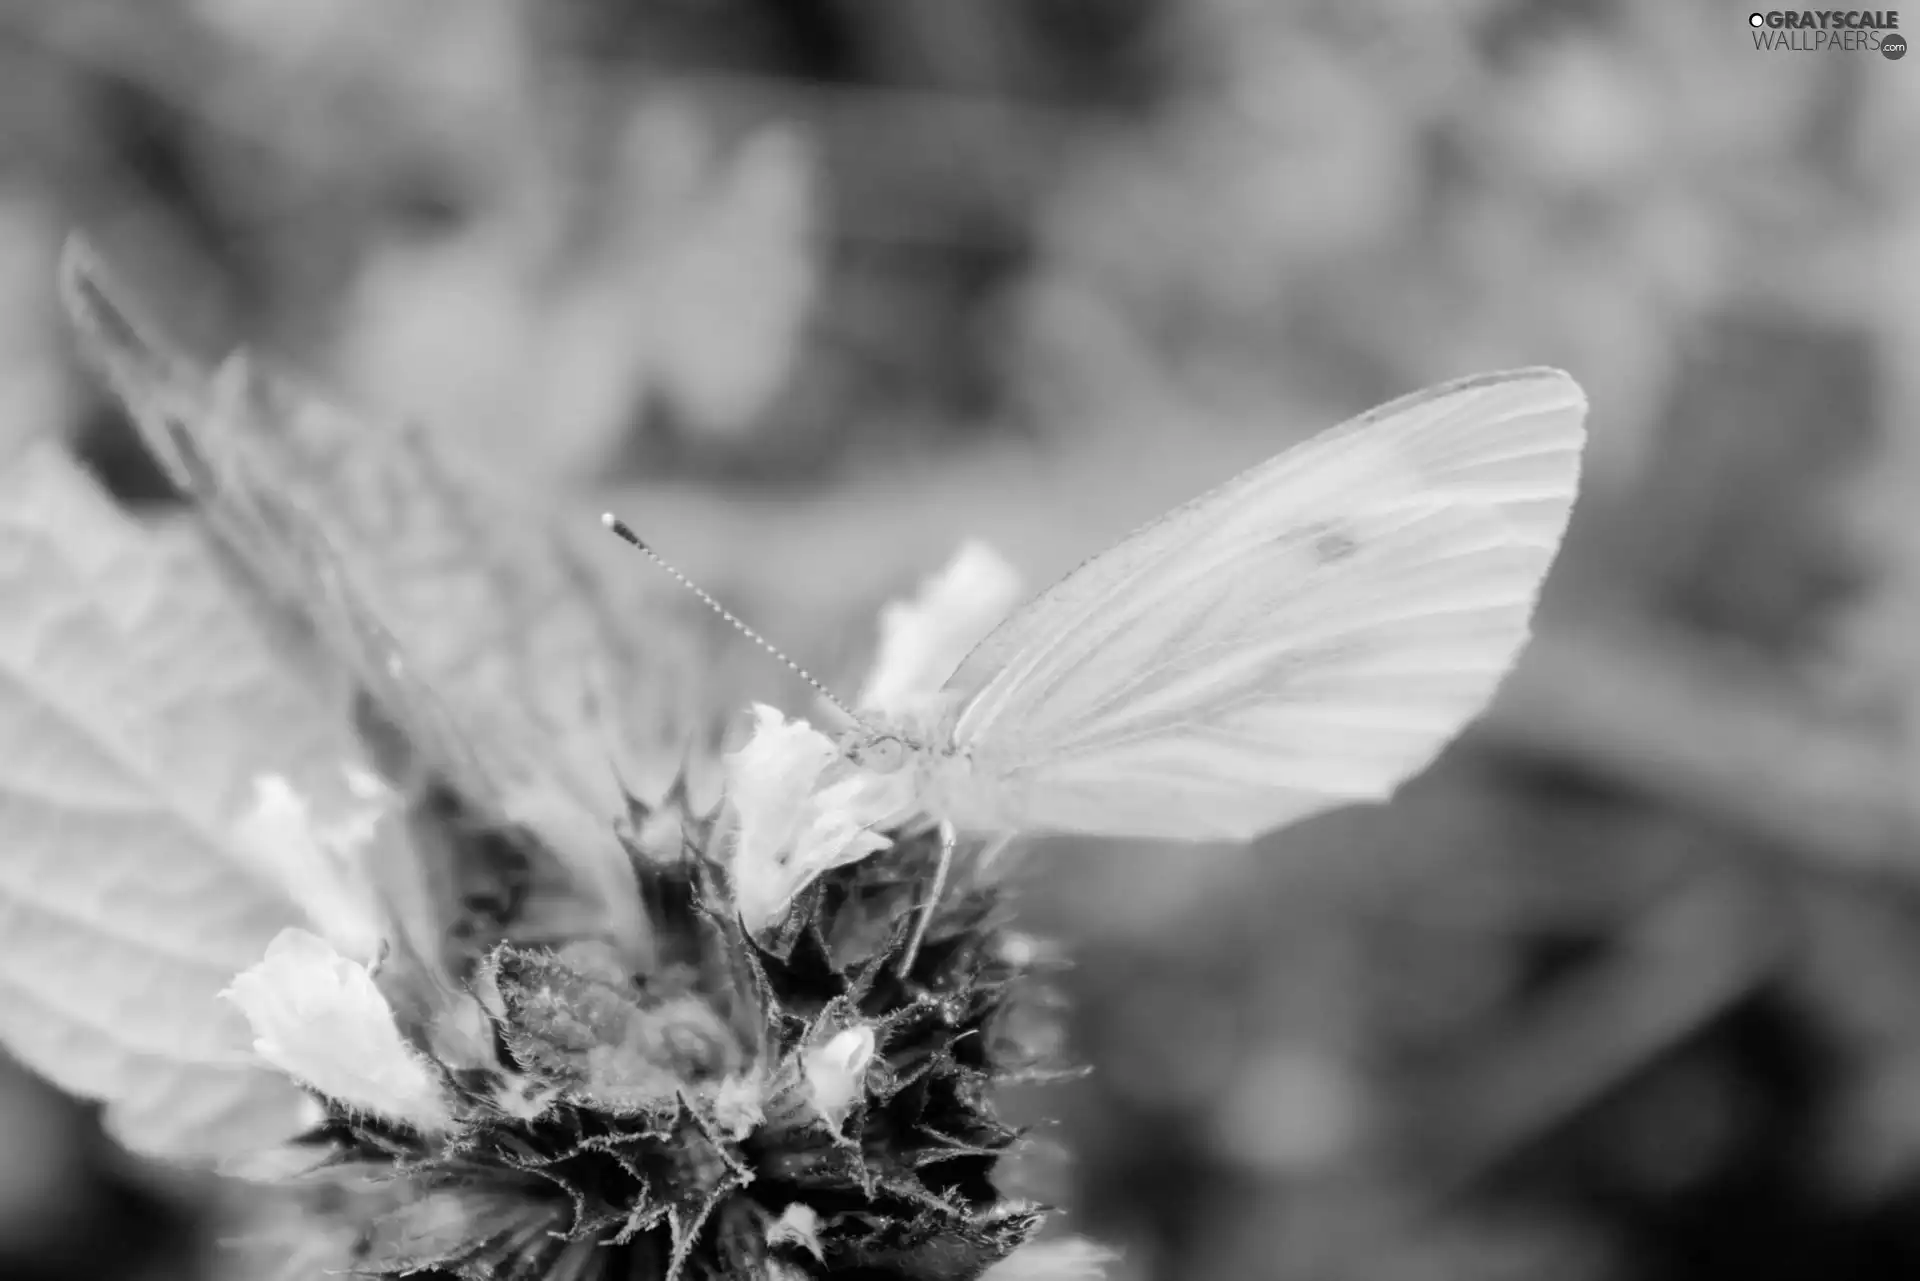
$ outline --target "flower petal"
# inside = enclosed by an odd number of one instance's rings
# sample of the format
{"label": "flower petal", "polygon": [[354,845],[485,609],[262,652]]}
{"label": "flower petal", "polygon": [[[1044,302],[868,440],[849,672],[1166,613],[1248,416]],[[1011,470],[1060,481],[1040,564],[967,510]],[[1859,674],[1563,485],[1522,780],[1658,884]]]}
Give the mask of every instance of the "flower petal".
{"label": "flower petal", "polygon": [[728,798],[737,822],[732,864],[736,908],[749,929],[759,931],[774,923],[803,888],[824,871],[858,860],[887,847],[891,840],[870,829],[912,806],[911,778],[904,771],[892,776],[853,775],[821,788],[820,779],[840,757],[835,744],[802,720],[787,721],[777,710],[755,705],[756,731],[745,746],[727,757]]}
{"label": "flower petal", "polygon": [[875,1033],[871,1027],[859,1025],[844,1029],[823,1044],[805,1053],[802,1060],[803,1072],[814,1109],[837,1131],[844,1122],[853,1104],[861,1095],[867,1069],[872,1061],[876,1047]]}
{"label": "flower petal", "polygon": [[1081,1237],[1067,1236],[1024,1244],[985,1272],[980,1281],[1100,1281],[1106,1269],[1119,1258],[1114,1251]]}
{"label": "flower petal", "polygon": [[773,851],[790,844],[802,826],[817,780],[839,754],[833,742],[803,720],[787,721],[778,710],[764,705],[754,704],[755,729],[745,745],[725,758],[727,798],[735,813],[740,846],[753,861],[768,858]]}
{"label": "flower petal", "polygon": [[302,929],[284,929],[272,940],[262,961],[239,974],[222,994],[241,1008],[255,1031],[254,1051],[265,1061],[316,1091],[347,1106],[429,1130],[445,1129],[453,1123],[439,1077],[402,1039],[388,1005],[365,966],[340,954],[328,941]]}
{"label": "flower petal", "polygon": [[1018,603],[1021,583],[1016,569],[984,542],[968,540],[943,570],[926,580],[914,600],[887,604],[881,615],[881,639],[874,667],[857,705],[894,717],[908,715],[918,699],[938,690],[974,646]]}

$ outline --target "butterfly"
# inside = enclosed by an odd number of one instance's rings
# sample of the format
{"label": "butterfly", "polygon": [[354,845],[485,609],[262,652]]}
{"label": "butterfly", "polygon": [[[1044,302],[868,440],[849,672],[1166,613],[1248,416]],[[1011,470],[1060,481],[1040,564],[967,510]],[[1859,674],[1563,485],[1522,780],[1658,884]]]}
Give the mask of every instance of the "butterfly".
{"label": "butterfly", "polygon": [[1122,539],[1016,610],[970,652],[937,694],[892,717],[863,716],[839,741],[848,760],[876,774],[910,770],[916,796],[941,825],[949,857],[954,833],[1056,832],[1143,838],[1245,840],[1341,804],[1384,797],[1421,769],[1488,703],[1528,637],[1536,599],[1563,537],[1578,488],[1587,400],[1577,382],[1557,369],[1531,368],[1462,378],[1390,402],[1255,466]]}
{"label": "butterfly", "polygon": [[[352,721],[377,772],[404,797],[427,884],[414,917],[443,917],[415,929],[422,953],[445,946],[435,934],[494,927],[560,935],[606,932],[644,953],[646,929],[615,820],[625,812],[624,783],[662,793],[693,742],[722,729],[721,700],[706,687],[702,636],[665,608],[633,609],[556,531],[410,427],[381,431],[237,354],[211,370],[172,347],[140,316],[94,252],[76,238],[62,254],[61,291],[85,348],[126,406],[148,452],[197,507],[221,552],[269,623],[317,653],[323,672],[344,684]],[[654,767],[647,780],[621,778],[612,760]]]}

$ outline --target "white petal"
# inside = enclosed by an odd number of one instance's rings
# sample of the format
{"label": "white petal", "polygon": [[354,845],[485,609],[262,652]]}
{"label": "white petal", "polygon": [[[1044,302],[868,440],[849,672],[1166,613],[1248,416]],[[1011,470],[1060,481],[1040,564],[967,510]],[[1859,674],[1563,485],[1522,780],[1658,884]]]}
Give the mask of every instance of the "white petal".
{"label": "white petal", "polygon": [[725,765],[728,800],[736,815],[740,845],[749,859],[762,860],[791,843],[805,821],[812,792],[821,774],[839,755],[834,743],[802,720],[787,722],[778,710],[757,703],[753,708],[756,724],[753,735],[741,749],[727,755]]}
{"label": "white petal", "polygon": [[328,941],[302,929],[284,929],[272,940],[262,961],[239,974],[221,995],[239,1005],[255,1032],[254,1050],[264,1060],[318,1092],[345,1105],[428,1130],[448,1128],[452,1120],[438,1074],[402,1040],[390,1008],[365,966],[340,954]]}
{"label": "white petal", "polygon": [[855,772],[819,789],[812,799],[817,810],[838,811],[859,825],[871,828],[885,828],[895,825],[920,812],[915,770],[908,768],[885,773]]}
{"label": "white petal", "polygon": [[861,1025],[845,1029],[820,1046],[806,1052],[801,1063],[814,1109],[836,1129],[844,1122],[853,1105],[861,1095],[867,1069],[873,1058],[876,1046],[875,1035],[871,1027]]}
{"label": "white petal", "polygon": [[824,1262],[824,1255],[818,1239],[819,1217],[818,1212],[801,1202],[796,1201],[789,1204],[780,1217],[767,1230],[767,1243],[770,1247],[784,1245],[805,1249],[817,1262]]}
{"label": "white petal", "polygon": [[925,581],[913,601],[889,603],[881,614],[881,639],[874,669],[860,695],[859,706],[896,717],[907,714],[917,700],[938,690],[974,646],[1019,602],[1020,577],[1008,562],[983,542],[967,541],[941,572]]}
{"label": "white petal", "polygon": [[1070,1236],[1026,1243],[982,1274],[981,1281],[1100,1281],[1107,1267],[1118,1259],[1115,1252],[1083,1238]]}
{"label": "white petal", "polygon": [[787,722],[777,710],[755,705],[756,730],[746,746],[727,757],[728,797],[736,822],[732,867],[736,906],[748,928],[757,932],[773,924],[801,890],[824,871],[864,858],[891,843],[870,828],[902,810],[911,801],[910,780],[903,772],[894,780],[857,774],[820,789],[820,777],[840,758],[835,744],[803,721]]}

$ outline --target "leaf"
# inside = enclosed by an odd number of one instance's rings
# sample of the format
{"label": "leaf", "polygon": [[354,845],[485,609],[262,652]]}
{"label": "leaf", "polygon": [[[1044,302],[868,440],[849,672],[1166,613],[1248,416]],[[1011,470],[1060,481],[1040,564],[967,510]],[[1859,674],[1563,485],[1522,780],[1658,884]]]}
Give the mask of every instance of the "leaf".
{"label": "leaf", "polygon": [[[63,284],[83,343],[120,393],[153,453],[194,497],[261,593],[284,611],[325,634],[330,602],[311,560],[318,556],[404,655],[413,680],[446,704],[455,724],[498,775],[538,774],[604,822],[625,811],[620,781],[649,801],[666,791],[690,749],[714,749],[732,698],[716,697],[714,636],[736,641],[687,594],[627,559],[617,581],[525,492],[437,448],[424,430],[360,417],[238,353],[212,374],[174,350],[161,331],[145,324],[87,247],[74,241],[63,260]],[[577,522],[613,553],[592,512]],[[326,636],[336,660],[357,647]]]}
{"label": "leaf", "polygon": [[[397,933],[424,966],[428,988],[445,988],[473,957],[456,939],[472,916],[467,886],[482,890],[493,925],[526,937],[605,937],[640,968],[651,960],[651,936],[616,821],[627,812],[615,761],[622,758],[603,712],[616,683],[593,601],[569,566],[543,557],[542,531],[490,526],[418,433],[388,437],[236,355],[209,374],[145,322],[86,245],[73,240],[61,259],[62,293],[85,348],[119,393],[150,452],[193,500],[253,601],[316,644],[299,647],[316,682],[346,695],[363,744],[417,821],[411,859],[383,860],[381,870],[417,869],[385,886]],[[503,864],[501,841],[467,840],[471,832],[496,835],[512,850]],[[663,793],[678,765],[666,761],[655,791]],[[536,922],[522,908],[544,904]]]}
{"label": "leaf", "polygon": [[731,156],[717,156],[710,132],[693,113],[672,102],[659,102],[636,115],[628,145],[639,172],[635,226],[651,237],[636,291],[651,341],[647,353],[651,381],[697,431],[738,438],[755,430],[791,377],[819,288],[816,159],[804,136],[789,126],[765,126],[746,139]]}
{"label": "leaf", "polygon": [[129,522],[53,447],[40,445],[0,473],[0,781],[0,1038],[29,1065],[73,1092],[107,1101],[109,1123],[131,1147],[175,1158],[210,1158],[283,1137],[295,1126],[301,1097],[286,1080],[251,1062],[245,1021],[217,992],[300,915],[268,871],[248,861],[230,829],[261,773],[281,774],[319,806],[343,798],[340,765],[350,750],[321,715],[311,694],[293,683],[216,570],[205,545],[181,530],[142,531]]}
{"label": "leaf", "polygon": [[[235,355],[213,379],[210,411],[247,439],[251,458],[337,554],[373,612],[399,641],[424,682],[446,699],[478,738],[536,740],[575,794],[607,817],[622,809],[610,752],[638,776],[626,781],[644,794],[665,790],[691,744],[715,738],[720,702],[705,696],[701,632],[709,623],[697,603],[663,581],[645,595],[616,591],[540,506],[442,449],[417,427],[361,419],[284,377]],[[581,527],[602,534],[596,520],[582,519]]]}
{"label": "leaf", "polygon": [[789,123],[765,125],[733,142],[691,102],[652,94],[629,117],[594,200],[600,230],[583,225],[566,201],[540,197],[482,204],[457,230],[376,246],[354,280],[335,344],[335,368],[368,401],[426,417],[438,437],[490,455],[522,477],[586,479],[611,465],[642,411],[657,404],[671,408],[674,429],[738,443],[778,426],[819,311],[826,259],[819,156],[809,136]]}

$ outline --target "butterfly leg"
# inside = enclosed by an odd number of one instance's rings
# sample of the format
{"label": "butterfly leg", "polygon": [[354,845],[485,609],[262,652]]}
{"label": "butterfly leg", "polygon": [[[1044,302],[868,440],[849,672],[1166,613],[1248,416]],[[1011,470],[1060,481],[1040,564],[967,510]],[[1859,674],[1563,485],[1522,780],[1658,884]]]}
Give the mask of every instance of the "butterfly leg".
{"label": "butterfly leg", "polygon": [[957,840],[956,830],[950,822],[942,820],[939,826],[941,848],[939,860],[930,891],[920,910],[913,931],[903,952],[898,972],[904,980],[909,976],[931,920],[945,889]]}
{"label": "butterfly leg", "polygon": [[1009,847],[1015,838],[1015,833],[1007,832],[999,835],[986,845],[976,861],[976,865],[982,874],[986,873]]}

